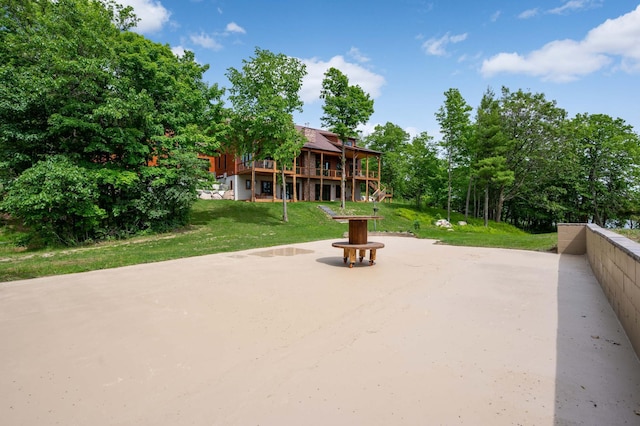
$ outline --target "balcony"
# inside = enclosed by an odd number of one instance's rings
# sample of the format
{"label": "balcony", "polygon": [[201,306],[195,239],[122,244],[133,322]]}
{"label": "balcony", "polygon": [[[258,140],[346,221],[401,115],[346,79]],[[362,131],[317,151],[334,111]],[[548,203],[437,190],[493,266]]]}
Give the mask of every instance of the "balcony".
{"label": "balcony", "polygon": [[[343,171],[339,169],[312,168],[308,168],[304,166],[296,166],[296,175],[304,177],[335,179],[341,179]],[[368,177],[370,179],[378,179],[378,171],[369,171],[368,176],[366,171],[356,170],[355,176],[352,169],[348,169],[346,175],[349,180],[354,177],[357,179],[364,179]]]}
{"label": "balcony", "polygon": [[[242,173],[250,171],[254,168],[256,172],[274,172],[279,171],[277,164],[275,160],[248,160],[250,161],[238,162],[237,167],[238,173]],[[285,173],[293,173],[293,168],[291,167],[285,167]]]}
{"label": "balcony", "polygon": [[[311,167],[297,165],[295,168],[295,174],[301,177],[331,179],[341,180],[343,172],[341,169],[333,168]],[[275,160],[259,160],[253,161],[251,160],[237,163],[237,169],[239,174],[250,172],[254,167],[256,172],[271,173],[279,171]],[[357,179],[378,179],[379,174],[378,171],[369,171],[368,173],[364,170],[357,169],[354,174],[353,169],[348,168],[346,174],[346,179],[351,179],[355,177]],[[294,171],[292,167],[287,167],[284,172],[292,175]]]}

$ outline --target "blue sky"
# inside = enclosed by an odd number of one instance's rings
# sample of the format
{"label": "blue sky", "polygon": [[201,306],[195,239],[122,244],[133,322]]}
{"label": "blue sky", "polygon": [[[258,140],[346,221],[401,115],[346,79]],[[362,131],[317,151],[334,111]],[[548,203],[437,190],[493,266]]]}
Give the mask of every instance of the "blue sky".
{"label": "blue sky", "polygon": [[211,65],[204,79],[228,88],[227,68],[241,69],[243,60],[251,59],[257,47],[297,58],[306,64],[308,73],[300,96],[305,101],[304,112],[294,117],[297,124],[321,128],[322,104],[319,95],[324,72],[330,67],[336,67],[348,76],[351,84],[358,84],[374,98],[374,113],[363,130],[366,134],[377,124],[394,123],[414,135],[424,130],[438,139],[439,127],[434,115],[443,103],[445,90],[456,87],[474,111],[488,86],[499,95],[501,86],[544,94],[573,116],[578,113],[603,114],[621,118],[640,132],[640,2],[628,0],[399,0],[387,1],[367,0],[119,0],[124,4],[132,5],[141,21],[136,30],[154,41],[170,45],[176,54],[191,49],[199,62]]}

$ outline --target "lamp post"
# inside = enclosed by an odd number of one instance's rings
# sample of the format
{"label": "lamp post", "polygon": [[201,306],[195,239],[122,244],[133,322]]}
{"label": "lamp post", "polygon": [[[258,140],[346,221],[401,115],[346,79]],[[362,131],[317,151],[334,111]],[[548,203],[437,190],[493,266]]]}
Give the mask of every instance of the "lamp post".
{"label": "lamp post", "polygon": [[[374,217],[377,216],[377,213],[379,209],[376,204],[376,202],[374,198],[373,205],[373,213]],[[377,222],[375,218],[374,220],[374,231],[378,230],[377,229]]]}

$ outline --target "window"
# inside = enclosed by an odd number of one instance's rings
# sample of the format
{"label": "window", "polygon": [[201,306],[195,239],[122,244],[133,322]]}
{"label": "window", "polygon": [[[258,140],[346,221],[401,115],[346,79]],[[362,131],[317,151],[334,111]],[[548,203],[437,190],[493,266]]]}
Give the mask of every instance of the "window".
{"label": "window", "polygon": [[246,183],[245,188],[248,190],[252,189],[251,188],[251,180],[246,180]]}
{"label": "window", "polygon": [[273,195],[273,191],[272,182],[270,181],[261,181],[261,193],[267,195]]}

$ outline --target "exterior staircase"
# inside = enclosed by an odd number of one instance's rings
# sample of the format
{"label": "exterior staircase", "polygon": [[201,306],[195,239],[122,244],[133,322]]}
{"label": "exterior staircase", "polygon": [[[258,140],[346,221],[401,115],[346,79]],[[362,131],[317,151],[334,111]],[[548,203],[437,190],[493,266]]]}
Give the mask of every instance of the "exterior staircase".
{"label": "exterior staircase", "polygon": [[385,201],[385,199],[391,202],[393,197],[393,191],[389,189],[383,184],[381,184],[378,186],[376,182],[370,182],[369,187],[373,192],[369,197],[375,201],[380,202]]}

